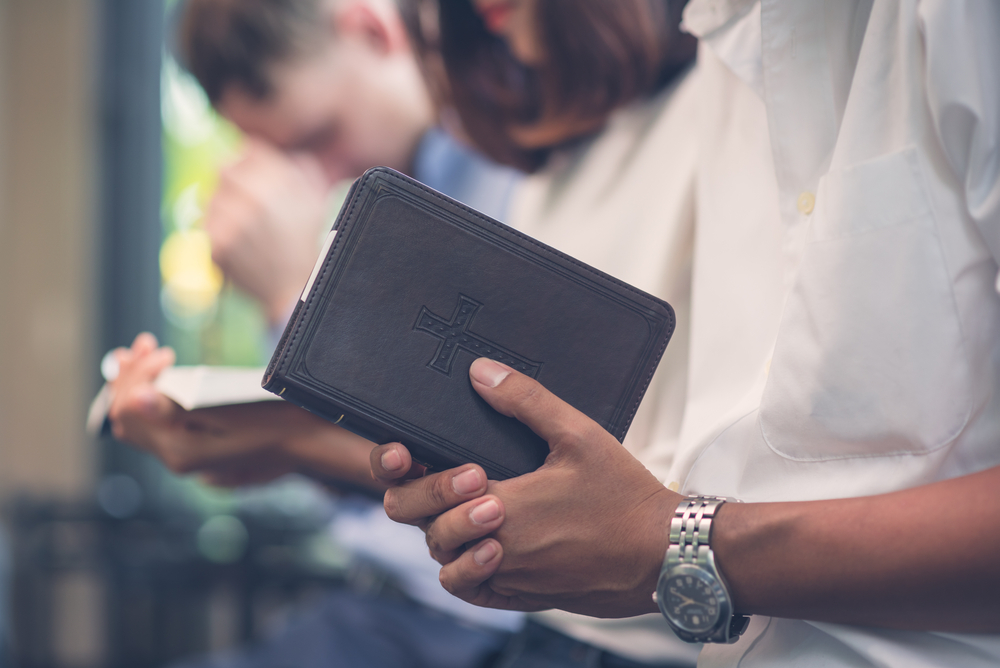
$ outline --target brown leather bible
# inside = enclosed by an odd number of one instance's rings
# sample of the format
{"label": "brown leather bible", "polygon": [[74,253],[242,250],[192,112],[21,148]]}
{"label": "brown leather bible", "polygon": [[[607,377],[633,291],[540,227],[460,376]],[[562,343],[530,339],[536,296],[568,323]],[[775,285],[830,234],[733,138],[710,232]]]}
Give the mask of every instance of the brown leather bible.
{"label": "brown leather bible", "polygon": [[399,441],[409,448],[415,460],[437,470],[475,461],[494,479],[505,479],[537,469],[548,454],[548,445],[521,423],[496,412],[474,392],[467,373],[473,360],[487,356],[537,379],[551,391],[599,423],[622,441],[675,326],[674,312],[668,304],[499,223],[395,171],[382,167],[369,170],[354,184],[264,376],[264,388],[377,443]]}

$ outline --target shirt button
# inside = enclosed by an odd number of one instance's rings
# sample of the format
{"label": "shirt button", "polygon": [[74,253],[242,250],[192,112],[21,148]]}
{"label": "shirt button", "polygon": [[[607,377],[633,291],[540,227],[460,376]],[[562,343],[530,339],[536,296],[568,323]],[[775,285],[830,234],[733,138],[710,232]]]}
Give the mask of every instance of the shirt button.
{"label": "shirt button", "polygon": [[800,212],[805,215],[811,214],[814,209],[815,203],[815,194],[805,191],[798,196],[797,203],[797,207]]}

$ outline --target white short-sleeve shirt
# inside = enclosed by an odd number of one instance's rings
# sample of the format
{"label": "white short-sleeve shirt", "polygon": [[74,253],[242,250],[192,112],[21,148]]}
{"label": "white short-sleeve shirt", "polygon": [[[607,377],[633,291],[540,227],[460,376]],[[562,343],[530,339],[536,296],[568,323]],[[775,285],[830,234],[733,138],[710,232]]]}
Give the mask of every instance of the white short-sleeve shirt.
{"label": "white short-sleeve shirt", "polygon": [[[670,476],[684,491],[729,495],[749,501],[807,500],[868,495],[915,486],[1000,465],[1000,299],[996,290],[1000,249],[1000,4],[992,0],[692,0],[685,12],[685,26],[700,38],[704,112],[697,192],[689,378],[684,424]],[[1000,636],[908,632],[758,617],[737,645],[705,648],[699,666],[1000,666]]]}

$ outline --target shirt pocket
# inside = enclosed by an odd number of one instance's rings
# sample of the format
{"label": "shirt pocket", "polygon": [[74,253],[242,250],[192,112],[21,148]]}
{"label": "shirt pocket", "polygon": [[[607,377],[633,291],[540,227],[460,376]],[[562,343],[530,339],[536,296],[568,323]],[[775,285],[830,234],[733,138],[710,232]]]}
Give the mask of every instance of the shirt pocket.
{"label": "shirt pocket", "polygon": [[969,365],[952,289],[933,214],[926,198],[918,152],[910,148],[827,174],[819,185],[815,210],[798,275],[783,312],[760,412],[761,433],[771,449],[785,458],[809,461],[929,453],[952,442],[968,422],[971,404]]}

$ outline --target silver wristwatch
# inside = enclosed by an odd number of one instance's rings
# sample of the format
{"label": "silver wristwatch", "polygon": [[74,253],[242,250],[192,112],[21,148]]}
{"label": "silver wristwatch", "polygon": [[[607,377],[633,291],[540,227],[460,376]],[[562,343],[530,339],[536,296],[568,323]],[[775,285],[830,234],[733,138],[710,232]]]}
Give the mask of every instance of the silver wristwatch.
{"label": "silver wristwatch", "polygon": [[750,617],[735,614],[727,586],[716,566],[710,542],[712,523],[719,508],[726,502],[737,500],[711,496],[689,496],[679,504],[671,521],[669,543],[655,592],[653,596],[666,620],[679,638],[692,643],[734,643],[746,629]]}

